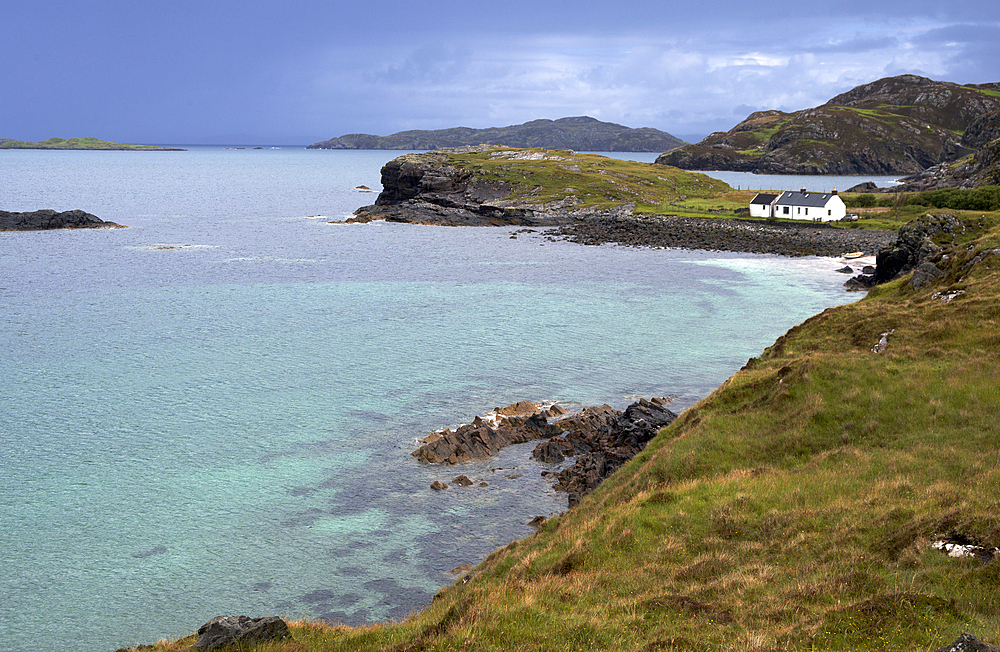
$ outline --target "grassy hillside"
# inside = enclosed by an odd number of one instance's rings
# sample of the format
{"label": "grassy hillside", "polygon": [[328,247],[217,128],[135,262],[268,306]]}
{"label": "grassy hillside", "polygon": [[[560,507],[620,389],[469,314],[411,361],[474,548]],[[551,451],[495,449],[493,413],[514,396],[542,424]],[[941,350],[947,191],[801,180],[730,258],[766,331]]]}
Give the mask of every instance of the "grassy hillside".
{"label": "grassy hillside", "polygon": [[38,142],[27,142],[5,138],[0,140],[0,149],[52,149],[93,150],[128,150],[177,151],[172,148],[166,148],[157,146],[126,144],[110,142],[90,137],[74,138],[69,139],[54,137],[47,140]]}
{"label": "grassy hillside", "polygon": [[[1000,546],[1000,213],[960,213],[964,229],[937,238],[948,255],[939,264],[948,274],[935,285],[914,292],[907,277],[876,288],[856,304],[829,309],[797,326],[665,430],[642,453],[566,514],[548,522],[534,535],[493,553],[465,580],[443,589],[430,607],[399,624],[351,629],[302,622],[293,624],[294,641],[251,648],[260,651],[385,650],[936,650],[967,630],[995,643],[1000,642],[1000,562],[951,558],[931,545],[939,539],[977,544],[991,549]],[[154,650],[180,650],[194,642],[191,637],[154,646]],[[879,352],[872,350],[886,332],[886,347]]]}

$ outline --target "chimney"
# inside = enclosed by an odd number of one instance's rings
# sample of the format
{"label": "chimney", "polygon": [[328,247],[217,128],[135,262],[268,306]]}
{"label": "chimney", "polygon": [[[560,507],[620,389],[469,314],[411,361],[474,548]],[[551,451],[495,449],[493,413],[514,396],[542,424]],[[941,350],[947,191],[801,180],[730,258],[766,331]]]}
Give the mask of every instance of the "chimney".
{"label": "chimney", "polygon": [[838,191],[836,187],[835,186],[832,192],[833,195],[838,195]]}
{"label": "chimney", "polygon": [[804,185],[802,185],[801,192],[804,193],[806,192],[806,186]]}

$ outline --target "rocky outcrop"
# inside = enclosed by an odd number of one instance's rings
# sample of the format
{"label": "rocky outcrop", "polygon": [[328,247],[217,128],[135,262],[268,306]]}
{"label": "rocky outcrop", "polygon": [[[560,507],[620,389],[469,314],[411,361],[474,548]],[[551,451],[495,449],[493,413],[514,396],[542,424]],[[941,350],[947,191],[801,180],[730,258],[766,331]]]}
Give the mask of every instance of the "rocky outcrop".
{"label": "rocky outcrop", "polygon": [[874,273],[860,275],[849,280],[847,286],[851,289],[867,289],[875,285],[885,283],[912,272],[911,285],[915,291],[946,275],[938,266],[941,261],[946,262],[942,247],[934,239],[950,240],[952,235],[965,228],[958,218],[946,213],[936,214],[929,213],[903,226],[898,230],[895,242],[880,249],[876,255],[876,264]]}
{"label": "rocky outcrop", "polygon": [[604,418],[597,427],[579,428],[567,428],[566,434],[536,446],[533,457],[544,462],[562,462],[566,457],[577,456],[573,466],[552,474],[556,490],[566,492],[569,497],[569,506],[573,506],[586,494],[592,491],[618,468],[637,455],[660,430],[674,421],[678,416],[666,407],[666,399],[654,399],[648,401],[644,399],[630,405],[622,414],[614,411],[604,413]]}
{"label": "rocky outcrop", "polygon": [[[377,220],[451,226],[490,226],[509,225],[540,226],[564,224],[603,217],[631,214],[633,206],[620,206],[609,209],[577,208],[571,197],[557,202],[541,203],[533,202],[531,197],[516,196],[510,184],[503,180],[494,180],[475,174],[469,169],[450,164],[448,156],[474,152],[489,152],[493,147],[479,146],[400,156],[385,164],[381,171],[383,189],[373,206],[360,207],[347,222],[353,223]],[[559,155],[528,150],[497,153],[513,161],[538,159],[542,157],[555,158]]]}
{"label": "rocky outcrop", "polygon": [[586,116],[554,120],[541,119],[518,125],[477,129],[461,127],[439,130],[417,130],[400,132],[385,137],[366,134],[348,134],[310,145],[307,149],[361,149],[428,150],[485,144],[524,148],[570,149],[581,151],[596,151],[661,152],[680,145],[684,142],[668,133],[650,128],[635,129],[612,123],[602,122]]}
{"label": "rocky outcrop", "polygon": [[[636,455],[661,428],[671,423],[678,416],[666,407],[670,399],[654,398],[633,403],[622,412],[607,405],[586,408],[574,414],[568,414],[556,405],[548,408],[527,401],[492,410],[486,419],[477,416],[472,424],[432,434],[422,441],[422,446],[411,454],[422,462],[454,464],[488,458],[507,445],[547,438],[534,449],[532,457],[544,463],[561,464],[568,458],[577,457],[574,465],[559,472],[542,472],[553,476],[556,489],[569,493],[571,506],[620,466]],[[452,480],[463,487],[473,483],[464,476]],[[431,487],[438,490],[448,489],[447,485],[437,479]]]}
{"label": "rocky outcrop", "polygon": [[72,228],[122,228],[122,225],[105,221],[81,210],[74,210],[62,212],[47,209],[30,212],[14,212],[0,211],[0,230],[42,230]]}
{"label": "rocky outcrop", "polygon": [[241,647],[265,641],[278,641],[291,638],[291,633],[285,621],[278,617],[252,618],[245,616],[219,616],[201,626],[197,633],[197,638],[194,648],[201,651],[217,650],[239,645]]}
{"label": "rocky outcrop", "polygon": [[984,136],[960,136],[986,114],[1000,110],[1000,97],[997,84],[965,85],[936,81],[913,75],[902,75],[865,84],[833,98],[824,105],[792,113],[773,111],[756,112],[728,132],[716,132],[695,145],[686,145],[664,153],[655,162],[691,170],[725,170],[788,174],[916,174],[934,165],[955,161],[969,154]]}

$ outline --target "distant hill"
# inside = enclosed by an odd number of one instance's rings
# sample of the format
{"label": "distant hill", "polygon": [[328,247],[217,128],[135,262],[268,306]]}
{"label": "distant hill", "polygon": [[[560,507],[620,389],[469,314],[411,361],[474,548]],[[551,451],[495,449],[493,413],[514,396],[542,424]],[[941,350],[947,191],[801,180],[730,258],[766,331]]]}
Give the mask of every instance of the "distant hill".
{"label": "distant hill", "polygon": [[125,144],[105,141],[91,137],[73,138],[69,139],[55,137],[39,142],[28,142],[6,138],[0,139],[0,149],[48,149],[71,150],[134,150],[157,151],[185,151],[180,149],[146,145]]}
{"label": "distant hill", "polygon": [[415,130],[399,132],[388,136],[378,136],[367,134],[349,134],[310,145],[308,149],[361,149],[426,150],[484,144],[523,148],[569,149],[579,151],[662,152],[685,143],[668,133],[651,128],[631,128],[583,116],[562,118],[557,120],[540,119],[517,125],[479,129],[460,127],[438,130]]}
{"label": "distant hill", "polygon": [[775,110],[756,112],[727,132],[716,132],[696,144],[686,145],[664,153],[655,162],[692,170],[729,170],[787,174],[915,174],[938,164],[957,160],[979,149],[962,140],[964,132],[984,115],[1000,110],[1000,83],[965,85],[936,81],[912,74],[883,79],[859,86],[818,107],[790,113]]}

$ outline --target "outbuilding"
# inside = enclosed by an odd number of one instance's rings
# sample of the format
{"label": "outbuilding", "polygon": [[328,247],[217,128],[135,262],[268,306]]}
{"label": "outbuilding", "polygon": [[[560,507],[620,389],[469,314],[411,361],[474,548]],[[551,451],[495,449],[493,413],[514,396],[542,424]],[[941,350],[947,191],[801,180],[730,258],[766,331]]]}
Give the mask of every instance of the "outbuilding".
{"label": "outbuilding", "polygon": [[758,193],[750,202],[749,213],[751,217],[763,217],[765,218],[774,217],[774,204],[780,195],[772,193]]}

